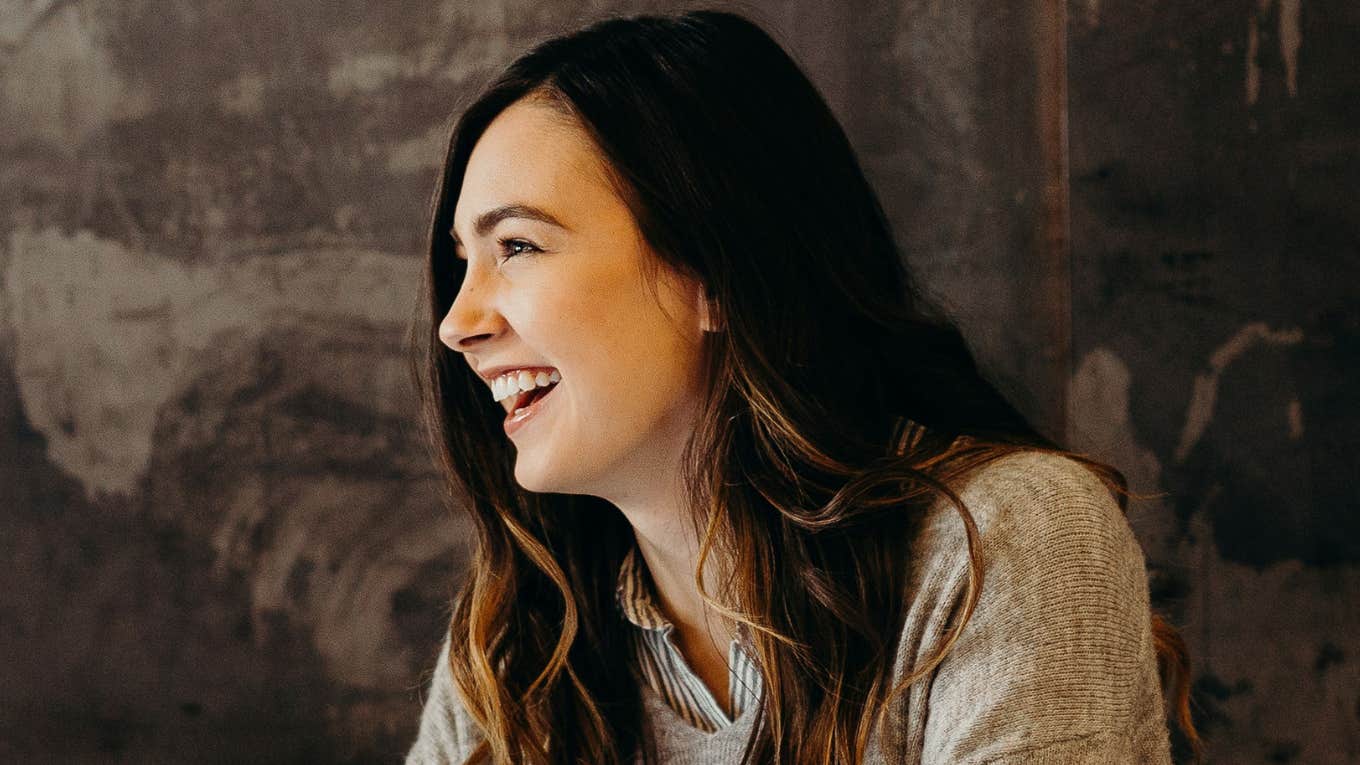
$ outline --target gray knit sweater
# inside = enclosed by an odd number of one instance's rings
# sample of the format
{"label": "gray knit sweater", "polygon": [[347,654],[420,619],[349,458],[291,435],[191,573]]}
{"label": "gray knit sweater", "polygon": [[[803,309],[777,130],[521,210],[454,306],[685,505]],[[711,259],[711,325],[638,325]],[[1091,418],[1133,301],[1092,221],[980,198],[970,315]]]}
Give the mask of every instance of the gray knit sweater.
{"label": "gray knit sweater", "polygon": [[[1111,495],[1094,475],[1071,459],[1035,452],[1008,455],[976,471],[959,492],[977,524],[982,540],[984,583],[977,607],[953,649],[935,671],[897,696],[867,754],[867,764],[938,763],[1056,765],[1172,762],[1150,623],[1144,553]],[[896,681],[929,656],[965,598],[967,577],[966,537],[961,517],[946,501],[936,501],[912,543],[910,585],[913,596],[892,673]],[[643,688],[646,708],[663,762],[675,765],[719,765],[738,762],[753,724],[754,704],[729,726],[708,734],[684,722],[651,688]],[[481,735],[461,707],[447,667],[447,641],[437,662],[415,742],[405,763],[463,763]]]}

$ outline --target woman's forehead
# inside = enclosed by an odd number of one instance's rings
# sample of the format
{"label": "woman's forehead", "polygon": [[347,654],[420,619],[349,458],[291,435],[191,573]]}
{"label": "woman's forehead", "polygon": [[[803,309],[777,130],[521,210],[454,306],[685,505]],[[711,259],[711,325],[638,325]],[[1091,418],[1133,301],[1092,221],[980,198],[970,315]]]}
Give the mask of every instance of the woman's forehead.
{"label": "woman's forehead", "polygon": [[469,158],[455,212],[454,227],[459,236],[473,235],[474,219],[487,210],[511,204],[529,205],[552,212],[561,220],[571,209],[609,203],[614,194],[603,171],[602,160],[586,132],[555,109],[533,102],[517,102],[506,109],[489,125],[477,142]]}
{"label": "woman's forehead", "polygon": [[586,182],[600,182],[601,159],[590,137],[581,126],[555,109],[532,102],[517,102],[506,109],[489,125],[474,147],[468,166],[468,172],[478,171],[501,182],[548,183],[569,190]]}

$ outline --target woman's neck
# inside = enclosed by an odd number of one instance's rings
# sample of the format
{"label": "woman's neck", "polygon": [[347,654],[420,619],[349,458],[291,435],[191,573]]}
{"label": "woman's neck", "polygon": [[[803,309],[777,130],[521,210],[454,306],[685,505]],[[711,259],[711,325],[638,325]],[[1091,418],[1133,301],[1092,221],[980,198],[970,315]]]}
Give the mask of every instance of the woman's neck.
{"label": "woman's neck", "polygon": [[[721,626],[728,621],[703,601],[695,582],[694,573],[698,564],[698,541],[690,535],[682,537],[677,533],[658,537],[646,536],[635,527],[638,546],[652,580],[660,609],[679,629],[688,633],[708,632],[721,639],[719,646],[725,646],[731,639],[730,629]],[[721,575],[716,555],[711,550],[704,567],[704,587],[711,597],[717,597]]]}
{"label": "woman's neck", "polygon": [[[701,646],[711,641],[723,655],[735,634],[735,624],[703,602],[693,577],[699,558],[699,539],[688,518],[689,508],[676,499],[682,493],[674,491],[662,496],[643,497],[635,495],[624,503],[614,502],[633,528],[638,547],[653,584],[658,607],[675,626],[688,646]],[[717,597],[724,577],[723,562],[715,549],[711,548],[704,567],[704,587],[711,597]]]}

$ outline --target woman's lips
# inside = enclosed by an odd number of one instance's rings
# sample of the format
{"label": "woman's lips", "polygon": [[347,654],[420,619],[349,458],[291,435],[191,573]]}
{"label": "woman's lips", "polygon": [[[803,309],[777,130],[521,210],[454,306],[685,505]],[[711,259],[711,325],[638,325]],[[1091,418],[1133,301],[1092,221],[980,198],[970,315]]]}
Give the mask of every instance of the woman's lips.
{"label": "woman's lips", "polygon": [[[516,403],[504,421],[504,428],[507,436],[514,434],[538,414],[552,395],[561,384],[560,382],[546,389],[538,388],[524,392],[516,399]],[[547,391],[535,398],[525,409],[522,402],[528,397],[534,396],[539,391]]]}

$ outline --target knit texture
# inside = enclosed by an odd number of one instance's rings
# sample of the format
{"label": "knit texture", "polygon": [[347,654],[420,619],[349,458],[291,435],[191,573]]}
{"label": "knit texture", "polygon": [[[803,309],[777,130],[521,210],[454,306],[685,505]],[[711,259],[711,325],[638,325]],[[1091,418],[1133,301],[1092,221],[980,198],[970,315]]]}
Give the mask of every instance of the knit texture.
{"label": "knit texture", "polygon": [[[975,520],[982,540],[984,583],[976,609],[947,658],[929,675],[898,695],[866,753],[866,764],[1062,765],[1124,763],[1171,763],[1169,739],[1151,630],[1144,554],[1112,495],[1090,471],[1068,458],[1033,451],[1006,456],[974,472],[962,487],[955,486]],[[943,498],[931,506],[910,546],[910,603],[892,673],[895,683],[928,658],[964,602],[968,575],[965,530],[957,511]],[[710,734],[685,722],[649,687],[642,693],[662,764],[675,765],[720,765],[739,762],[756,714],[753,704],[730,725]],[[463,763],[480,735],[461,707],[448,668],[445,641],[424,704],[418,736],[407,757],[406,764]]]}

